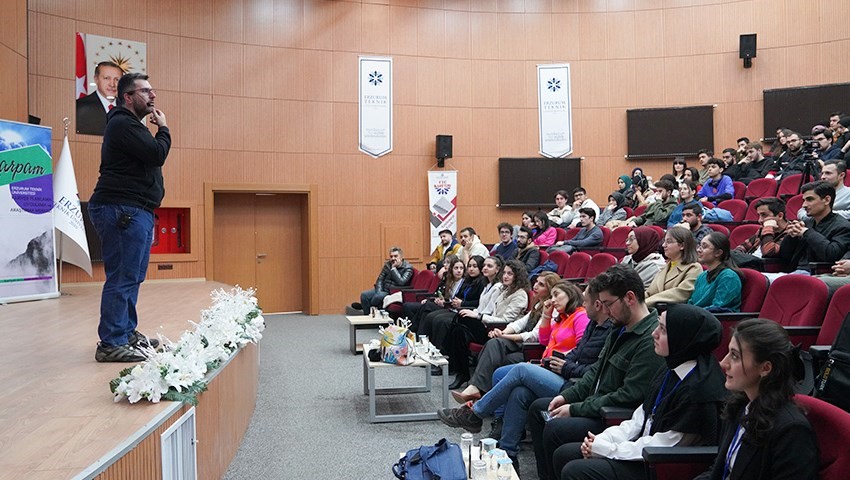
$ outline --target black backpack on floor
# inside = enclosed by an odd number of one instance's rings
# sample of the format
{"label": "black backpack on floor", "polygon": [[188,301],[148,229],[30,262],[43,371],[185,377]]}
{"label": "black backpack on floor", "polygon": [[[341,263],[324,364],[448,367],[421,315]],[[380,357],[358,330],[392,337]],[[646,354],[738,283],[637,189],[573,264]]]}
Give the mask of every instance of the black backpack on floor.
{"label": "black backpack on floor", "polygon": [[850,412],[850,312],[844,320],[832,345],[826,362],[821,370],[815,385],[815,397],[821,399]]}

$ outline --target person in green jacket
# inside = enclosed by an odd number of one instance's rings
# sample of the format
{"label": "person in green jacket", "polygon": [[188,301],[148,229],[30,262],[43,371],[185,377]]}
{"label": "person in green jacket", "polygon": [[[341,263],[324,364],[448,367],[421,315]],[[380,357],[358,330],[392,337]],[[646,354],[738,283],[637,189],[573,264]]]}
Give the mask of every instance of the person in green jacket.
{"label": "person in green jacket", "polygon": [[713,232],[702,239],[697,248],[698,261],[706,268],[697,278],[694,289],[687,303],[698,306],[715,313],[736,312],[740,311],[742,296],[742,286],[741,275],[730,259],[730,242],[727,236],[718,232]]}
{"label": "person in green jacket", "polygon": [[633,217],[629,223],[630,226],[653,225],[666,226],[670,216],[677,205],[677,201],[672,193],[678,187],[667,179],[662,179],[655,183],[655,188],[660,196],[660,200],[651,204],[642,215]]}
{"label": "person in green jacket", "polygon": [[602,313],[610,317],[614,324],[597,362],[573,385],[554,398],[540,398],[530,405],[528,424],[532,435],[539,479],[554,479],[552,456],[555,450],[563,444],[582,441],[589,432],[596,434],[603,431],[607,426],[601,415],[602,407],[609,406],[633,409],[643,401],[655,373],[665,360],[655,353],[652,332],[658,324],[658,312],[646,306],[643,282],[635,270],[628,265],[616,264],[597,277]]}

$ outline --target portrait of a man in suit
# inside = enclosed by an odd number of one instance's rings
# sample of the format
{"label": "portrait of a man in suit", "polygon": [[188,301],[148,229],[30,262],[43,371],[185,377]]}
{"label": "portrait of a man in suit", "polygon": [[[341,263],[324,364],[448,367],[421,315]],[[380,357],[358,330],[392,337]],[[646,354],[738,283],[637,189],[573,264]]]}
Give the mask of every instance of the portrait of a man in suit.
{"label": "portrait of a man in suit", "polygon": [[115,101],[118,81],[125,72],[116,64],[110,61],[99,62],[95,69],[94,76],[96,87],[94,92],[76,100],[76,129],[77,133],[102,136],[105,128],[107,112],[115,107]]}

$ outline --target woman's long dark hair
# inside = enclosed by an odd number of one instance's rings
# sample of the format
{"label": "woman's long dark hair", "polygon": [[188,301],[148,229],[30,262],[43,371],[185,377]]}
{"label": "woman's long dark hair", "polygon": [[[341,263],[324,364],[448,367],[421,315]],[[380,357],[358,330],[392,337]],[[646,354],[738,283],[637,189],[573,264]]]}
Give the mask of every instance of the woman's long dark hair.
{"label": "woman's long dark hair", "polygon": [[715,250],[721,250],[723,253],[720,259],[720,265],[716,268],[708,273],[708,281],[711,282],[718,276],[721,271],[728,268],[731,269],[743,280],[743,274],[732,261],[730,252],[731,246],[728,236],[720,232],[715,231],[703,237],[711,243]]}
{"label": "woman's long dark hair", "polygon": [[548,217],[546,213],[542,211],[538,211],[534,214],[533,218],[535,222],[541,224],[540,226],[536,227],[537,229],[534,233],[533,239],[535,239],[543,233],[550,227],[550,223]]}
{"label": "woman's long dark hair", "polygon": [[[449,295],[454,290],[456,283],[466,278],[466,266],[463,262],[463,260],[456,256],[451,262],[447,264],[447,270],[445,276],[443,280],[444,286],[444,291],[445,295]],[[456,263],[460,263],[464,268],[464,273],[462,277],[458,280],[454,279],[452,271]]]}
{"label": "woman's long dark hair", "polygon": [[[803,377],[804,367],[796,348],[792,346],[787,333],[777,322],[765,319],[749,319],[740,322],[733,332],[732,337],[737,341],[741,351],[741,363],[746,361],[744,350],[744,345],[755,362],[762,363],[770,360],[772,367],[770,373],[760,379],[758,396],[751,402],[744,392],[734,392],[727,401],[722,415],[724,419],[734,422],[740,421],[745,430],[745,434],[757,445],[764,440],[774,425],[774,418],[778,410],[791,399],[794,393],[794,381]],[[741,418],[746,405],[750,404],[747,415]]]}
{"label": "woman's long dark hair", "polygon": [[521,289],[528,290],[530,286],[528,277],[528,273],[524,263],[516,259],[508,260],[502,269],[502,273],[506,267],[510,267],[514,275],[513,283],[504,291],[504,295],[509,296]]}
{"label": "woman's long dark hair", "polygon": [[565,311],[560,313],[559,317],[553,320],[557,323],[574,313],[578,308],[582,306],[584,297],[582,292],[574,283],[567,281],[561,281],[554,286],[553,289],[561,290],[567,295],[569,299],[565,307]]}
{"label": "woman's long dark hair", "polygon": [[[504,260],[499,256],[490,256],[486,258],[494,261],[497,267],[497,271],[495,276],[493,277],[492,281],[487,280],[482,271],[481,276],[485,278],[485,282],[492,284],[501,281],[502,274],[505,264]],[[480,263],[482,270],[483,268],[484,260]]]}

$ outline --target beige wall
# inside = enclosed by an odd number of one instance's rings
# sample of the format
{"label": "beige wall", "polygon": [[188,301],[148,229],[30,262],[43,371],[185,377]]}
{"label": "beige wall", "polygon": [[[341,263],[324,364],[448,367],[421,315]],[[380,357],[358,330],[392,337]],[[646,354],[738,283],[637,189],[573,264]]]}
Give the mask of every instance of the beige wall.
{"label": "beige wall", "polygon": [[27,0],[13,0],[4,3],[3,13],[0,17],[0,118],[22,122],[27,121],[27,7]]}
{"label": "beige wall", "polygon": [[[626,108],[715,104],[715,150],[731,145],[738,136],[761,137],[762,89],[847,81],[850,67],[839,54],[850,49],[850,6],[846,2],[801,0],[582,0],[380,0],[359,2],[316,0],[113,0],[29,0],[29,110],[54,128],[54,140],[60,141],[62,116],[73,116],[74,31],[147,41],[150,78],[173,132],[174,147],[164,170],[168,201],[203,206],[203,182],[318,184],[320,225],[319,257],[320,311],[335,312],[373,282],[382,256],[381,222],[408,221],[420,230],[424,246],[427,233],[426,171],[432,166],[435,134],[454,135],[454,158],[450,163],[459,170],[459,224],[476,226],[486,241],[496,241],[495,226],[501,220],[516,221],[517,212],[497,210],[497,159],[501,156],[534,156],[537,151],[535,64],[567,61],[571,64],[575,154],[584,156],[583,177],[591,196],[602,202],[615,184],[615,177],[637,165],[626,161]],[[394,60],[394,152],[377,160],[357,152],[357,55],[391,55]],[[81,197],[88,198],[98,175],[99,137],[70,135]],[[204,276],[203,243],[195,238],[197,261],[177,263],[173,271],[150,271],[151,278]],[[758,57],[747,71],[737,57],[738,34],[758,32]],[[641,163],[655,177],[668,170],[669,160]],[[89,279],[71,270],[71,282]],[[3,109],[13,100],[3,96]]]}

